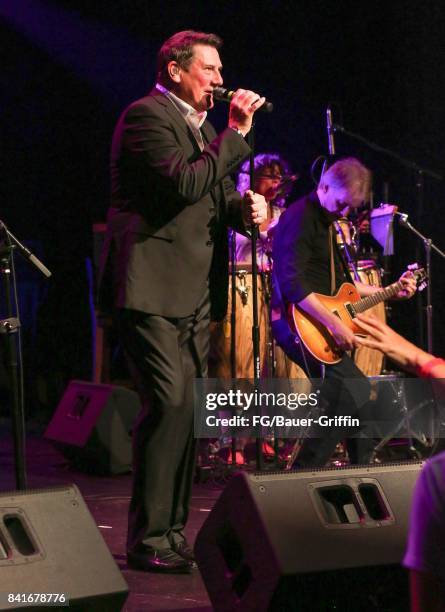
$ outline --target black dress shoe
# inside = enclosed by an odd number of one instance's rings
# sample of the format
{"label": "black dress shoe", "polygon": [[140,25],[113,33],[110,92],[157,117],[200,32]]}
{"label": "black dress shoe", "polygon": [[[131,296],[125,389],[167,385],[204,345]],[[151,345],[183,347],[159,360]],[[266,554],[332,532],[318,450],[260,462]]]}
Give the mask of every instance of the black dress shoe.
{"label": "black dress shoe", "polygon": [[170,548],[162,549],[147,548],[141,552],[127,552],[127,562],[129,568],[151,572],[172,573],[190,573],[191,569],[190,564],[185,559]]}
{"label": "black dress shoe", "polygon": [[171,545],[172,548],[175,553],[184,559],[193,564],[195,563],[195,556],[193,550],[185,538],[177,542],[173,541]]}

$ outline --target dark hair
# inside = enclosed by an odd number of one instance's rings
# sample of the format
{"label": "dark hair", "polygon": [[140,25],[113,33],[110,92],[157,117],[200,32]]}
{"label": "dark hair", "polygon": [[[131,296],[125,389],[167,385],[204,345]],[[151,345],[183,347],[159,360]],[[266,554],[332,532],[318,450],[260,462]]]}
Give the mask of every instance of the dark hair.
{"label": "dark hair", "polygon": [[198,44],[207,45],[219,49],[222,45],[222,39],[215,34],[211,33],[198,32],[191,30],[187,30],[176,33],[164,42],[158,53],[157,60],[157,76],[158,80],[164,81],[168,78],[167,69],[168,63],[175,60],[182,69],[187,70],[192,60],[194,52],[193,47]]}
{"label": "dark hair", "polygon": [[[278,167],[281,174],[287,176],[291,174],[291,169],[289,164],[280,154],[273,152],[257,154],[254,159],[254,172],[255,176],[259,175],[264,169]],[[249,176],[250,161],[246,160],[243,164],[238,175],[237,190],[243,195],[246,190],[250,188],[250,174]],[[292,188],[292,183],[289,183],[288,187],[273,201],[274,206],[283,207],[285,206],[286,199]]]}

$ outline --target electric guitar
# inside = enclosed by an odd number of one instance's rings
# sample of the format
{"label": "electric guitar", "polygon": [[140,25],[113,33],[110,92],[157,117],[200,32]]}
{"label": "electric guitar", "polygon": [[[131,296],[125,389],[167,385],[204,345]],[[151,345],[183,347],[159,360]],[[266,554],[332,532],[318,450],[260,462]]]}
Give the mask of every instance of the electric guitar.
{"label": "electric guitar", "polygon": [[[357,335],[366,336],[362,329],[353,321],[356,315],[363,312],[379,303],[395,296],[403,287],[403,282],[399,281],[369,296],[361,298],[355,286],[350,283],[343,283],[334,297],[315,293],[316,297],[334,314]],[[290,326],[298,335],[309,353],[319,361],[326,364],[336,364],[342,359],[342,352],[338,347],[330,331],[322,324],[296,305],[290,304],[288,312],[288,321]],[[418,268],[417,264],[413,264],[407,268],[412,271],[417,283],[417,288],[421,291],[426,285],[426,274],[424,269]]]}

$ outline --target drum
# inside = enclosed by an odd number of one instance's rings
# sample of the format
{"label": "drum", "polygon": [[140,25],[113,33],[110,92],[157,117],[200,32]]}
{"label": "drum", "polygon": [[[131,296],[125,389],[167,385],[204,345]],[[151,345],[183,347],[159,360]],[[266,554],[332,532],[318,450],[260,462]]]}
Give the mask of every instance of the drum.
{"label": "drum", "polygon": [[[383,355],[380,351],[362,346],[355,350],[354,360],[358,368],[367,376],[376,376],[381,373],[383,362]],[[382,287],[380,270],[373,260],[362,260],[357,263],[357,269],[361,282],[373,286]],[[366,311],[366,313],[372,314],[380,320],[386,322],[385,302],[382,302]]]}
{"label": "drum", "polygon": [[[246,268],[236,270],[235,335],[236,367],[235,378],[254,378],[253,359],[252,336],[253,313],[252,304],[252,272]],[[232,378],[231,371],[231,343],[232,329],[231,320],[232,298],[232,285],[230,274],[228,279],[229,287],[229,299],[226,317],[221,323],[215,323],[211,325],[210,351],[209,362],[209,376],[219,378]],[[268,273],[258,273],[258,311],[260,339],[260,355],[261,369],[263,369],[266,359],[266,342],[268,322],[267,314],[268,310],[267,306],[269,277]]]}
{"label": "drum", "polygon": [[[236,270],[236,299],[235,338],[236,370],[236,378],[254,378],[252,335],[253,316],[252,301],[252,271],[246,268]],[[260,364],[262,377],[271,376],[272,369],[271,356],[273,352],[275,363],[275,377],[284,378],[306,378],[300,367],[289,359],[279,347],[275,346],[272,352],[271,347],[272,340],[269,326],[270,272],[258,272],[258,312],[260,340]],[[232,330],[231,319],[232,297],[231,278],[229,274],[229,302],[226,317],[221,323],[212,323],[211,328],[209,364],[209,376],[217,378],[231,378],[231,342]]]}
{"label": "drum", "polygon": [[354,225],[346,218],[342,217],[335,222],[336,241],[338,245],[342,248],[346,244],[351,255],[355,256],[357,251],[358,243],[358,233]]}

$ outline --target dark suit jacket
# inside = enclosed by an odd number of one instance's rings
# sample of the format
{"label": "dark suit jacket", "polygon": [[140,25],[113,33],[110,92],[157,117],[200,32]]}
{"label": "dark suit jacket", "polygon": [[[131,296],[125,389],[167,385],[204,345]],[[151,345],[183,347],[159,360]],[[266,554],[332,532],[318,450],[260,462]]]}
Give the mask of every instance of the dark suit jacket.
{"label": "dark suit jacket", "polygon": [[203,294],[209,279],[213,318],[219,319],[224,316],[227,302],[227,225],[244,232],[241,217],[241,199],[229,176],[251,150],[240,135],[227,127],[219,136],[207,120],[201,128],[206,144],[202,152],[182,115],[165,95],[154,89],[149,95],[131,104],[120,117],[114,133],[111,156],[112,202],[107,219],[108,228],[102,256],[99,286],[99,305],[105,311],[111,307],[127,308],[168,317],[184,317],[192,314]]}

